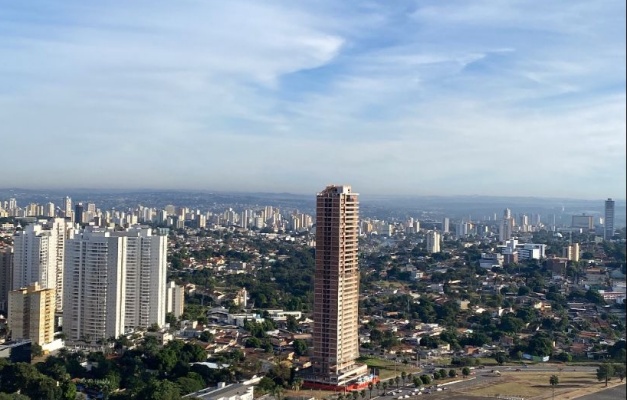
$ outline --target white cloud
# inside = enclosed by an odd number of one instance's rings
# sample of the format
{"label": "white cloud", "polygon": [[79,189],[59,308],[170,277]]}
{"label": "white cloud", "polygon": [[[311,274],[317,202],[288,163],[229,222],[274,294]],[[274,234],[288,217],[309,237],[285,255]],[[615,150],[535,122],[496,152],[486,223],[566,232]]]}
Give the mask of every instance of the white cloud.
{"label": "white cloud", "polygon": [[572,1],[551,3],[484,1],[470,2],[417,2],[415,8],[377,3],[193,2],[112,3],[107,9],[97,3],[69,6],[57,14],[10,20],[11,34],[0,37],[0,117],[4,122],[2,143],[8,154],[0,163],[0,169],[23,164],[19,150],[34,142],[64,162],[43,168],[49,158],[38,157],[0,179],[0,186],[34,186],[42,183],[92,186],[90,179],[97,175],[102,186],[191,187],[312,192],[324,184],[338,180],[351,183],[362,192],[401,191],[405,193],[571,195],[590,197],[625,196],[625,55],[624,22],[617,15],[625,3]]}

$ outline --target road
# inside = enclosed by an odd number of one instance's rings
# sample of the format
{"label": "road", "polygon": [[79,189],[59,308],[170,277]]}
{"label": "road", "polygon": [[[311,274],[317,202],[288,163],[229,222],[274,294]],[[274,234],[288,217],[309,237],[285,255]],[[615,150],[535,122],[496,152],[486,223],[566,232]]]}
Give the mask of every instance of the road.
{"label": "road", "polygon": [[606,400],[625,399],[627,395],[626,386],[627,385],[624,384],[611,388],[581,397],[577,398],[577,400]]}

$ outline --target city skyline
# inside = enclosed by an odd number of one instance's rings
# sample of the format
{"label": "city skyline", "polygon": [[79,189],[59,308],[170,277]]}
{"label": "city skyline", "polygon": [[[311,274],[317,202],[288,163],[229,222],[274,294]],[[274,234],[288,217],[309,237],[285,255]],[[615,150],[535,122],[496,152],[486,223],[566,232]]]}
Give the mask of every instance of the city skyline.
{"label": "city skyline", "polygon": [[[312,193],[330,182],[350,182],[363,193],[414,195],[491,195],[623,199],[625,191],[625,2],[486,2],[341,2],[258,3],[238,1],[221,4],[152,2],[91,4],[42,1],[7,4],[0,12],[4,35],[0,36],[0,54],[6,62],[0,66],[0,117],[4,120],[0,169],[11,172],[0,177],[0,187],[47,188],[69,187],[230,190]],[[38,149],[39,156],[24,158],[30,148]],[[321,166],[310,160],[328,160]]]}

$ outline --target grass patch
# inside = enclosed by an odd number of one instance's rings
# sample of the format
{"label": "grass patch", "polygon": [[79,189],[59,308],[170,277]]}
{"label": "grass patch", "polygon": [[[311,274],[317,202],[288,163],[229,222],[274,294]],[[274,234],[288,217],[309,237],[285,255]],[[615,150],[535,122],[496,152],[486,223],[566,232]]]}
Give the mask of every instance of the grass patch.
{"label": "grass patch", "polygon": [[417,373],[420,369],[408,364],[398,363],[390,360],[371,357],[363,356],[357,359],[357,362],[366,364],[370,368],[377,368],[379,371],[379,376],[381,380],[387,380],[401,375],[403,371],[408,374],[412,374]]}
{"label": "grass patch", "polygon": [[502,375],[493,385],[471,389],[466,393],[471,395],[478,396],[492,397],[497,395],[522,397],[527,398],[541,396],[548,396],[552,394],[552,388],[549,383],[551,375],[558,375],[560,384],[555,388],[556,395],[562,395],[572,391],[599,386],[598,382],[594,374],[585,372],[563,372],[559,373],[551,372],[527,372],[501,371]]}

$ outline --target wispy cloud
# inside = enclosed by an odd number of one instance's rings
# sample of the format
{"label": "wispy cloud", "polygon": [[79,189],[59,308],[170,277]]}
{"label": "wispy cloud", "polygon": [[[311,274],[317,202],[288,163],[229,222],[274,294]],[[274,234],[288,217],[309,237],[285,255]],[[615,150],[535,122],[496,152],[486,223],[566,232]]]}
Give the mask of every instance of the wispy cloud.
{"label": "wispy cloud", "polygon": [[5,4],[0,11],[0,106],[2,160],[0,186],[185,187],[313,192],[332,181],[351,182],[363,193],[553,195],[587,197],[625,197],[625,3],[620,1],[450,1],[352,2],[156,1],[87,3],[75,1],[58,3],[43,1]]}

